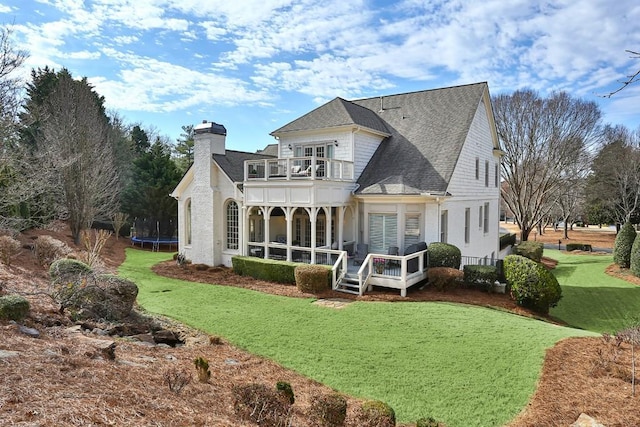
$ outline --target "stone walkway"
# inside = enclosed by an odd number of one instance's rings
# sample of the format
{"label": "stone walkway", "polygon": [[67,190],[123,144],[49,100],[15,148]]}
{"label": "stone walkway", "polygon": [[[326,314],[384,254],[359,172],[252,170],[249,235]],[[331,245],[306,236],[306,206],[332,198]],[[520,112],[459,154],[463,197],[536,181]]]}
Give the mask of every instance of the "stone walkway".
{"label": "stone walkway", "polygon": [[327,299],[320,299],[316,300],[313,304],[336,309],[340,309],[345,307],[353,301],[348,299],[336,298],[331,298]]}

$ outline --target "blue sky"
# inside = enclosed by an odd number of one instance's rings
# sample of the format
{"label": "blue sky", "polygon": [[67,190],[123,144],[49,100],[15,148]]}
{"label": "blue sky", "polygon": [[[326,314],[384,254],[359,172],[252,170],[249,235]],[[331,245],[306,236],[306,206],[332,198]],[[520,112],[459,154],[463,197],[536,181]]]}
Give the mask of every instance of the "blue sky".
{"label": "blue sky", "polygon": [[68,68],[75,77],[85,77],[106,100],[107,107],[118,112],[128,123],[138,123],[176,141],[183,125],[200,123],[204,119],[224,124],[227,129],[227,148],[254,152],[275,140],[268,133],[337,96],[352,99],[487,81],[493,95],[530,87],[544,95],[553,90],[567,90],[571,95],[599,103],[606,123],[640,127],[640,83],[632,85],[610,99],[599,96],[618,88],[620,82],[640,68],[640,62],[624,50],[640,51],[640,3],[635,0],[571,0],[549,1],[494,0],[475,1],[413,0],[320,0],[0,0],[0,18],[5,25],[13,24],[15,43],[30,53],[24,73],[28,79],[30,69],[39,67]]}

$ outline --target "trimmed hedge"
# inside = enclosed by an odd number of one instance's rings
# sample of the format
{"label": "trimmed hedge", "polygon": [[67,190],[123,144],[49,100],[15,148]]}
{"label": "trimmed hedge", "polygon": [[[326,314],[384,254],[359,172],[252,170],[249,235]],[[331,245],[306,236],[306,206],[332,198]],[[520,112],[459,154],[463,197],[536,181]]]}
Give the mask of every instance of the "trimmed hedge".
{"label": "trimmed hedge", "polygon": [[331,287],[331,268],[323,265],[299,264],[295,269],[295,279],[297,288],[302,292],[311,293],[321,292],[329,290]]}
{"label": "trimmed hedge", "polygon": [[472,286],[477,287],[485,291],[490,292],[493,290],[493,286],[498,278],[498,274],[496,266],[484,265],[466,265],[463,267],[464,279],[464,283],[468,286]]}
{"label": "trimmed hedge", "polygon": [[504,269],[506,280],[510,287],[512,296],[518,305],[532,309],[543,314],[547,314],[550,307],[555,307],[562,296],[562,290],[555,276],[542,265],[520,255],[510,255],[504,258]]}
{"label": "trimmed hedge", "polygon": [[517,255],[523,256],[532,260],[536,262],[540,262],[542,258],[544,248],[543,243],[534,241],[524,241],[515,246],[513,253]]}
{"label": "trimmed hedge", "polygon": [[587,251],[591,252],[592,250],[592,245],[588,244],[580,243],[567,243],[566,246],[566,251],[570,252],[573,251]]}
{"label": "trimmed hedge", "polygon": [[429,284],[433,285],[438,291],[454,290],[463,280],[463,272],[457,269],[446,267],[436,267],[427,269],[427,277]]}
{"label": "trimmed hedge", "polygon": [[626,222],[621,228],[615,240],[613,254],[613,259],[616,264],[623,268],[630,268],[630,261],[633,244],[636,239],[637,234],[634,227],[630,222]]}
{"label": "trimmed hedge", "polygon": [[300,263],[289,262],[285,261],[278,261],[254,257],[244,256],[236,256],[232,258],[232,266],[235,273],[242,276],[249,276],[258,279],[267,281],[292,285],[296,283],[295,274],[295,269]]}
{"label": "trimmed hedge", "polygon": [[54,261],[50,266],[49,271],[49,275],[52,280],[57,281],[59,280],[64,281],[68,280],[92,273],[92,268],[88,265],[80,261],[73,259],[67,259],[65,258]]}
{"label": "trimmed hedge", "polygon": [[457,269],[459,269],[461,262],[461,252],[459,248],[451,244],[439,242],[434,242],[429,244],[427,249],[428,257],[428,268],[439,267],[447,267]]}

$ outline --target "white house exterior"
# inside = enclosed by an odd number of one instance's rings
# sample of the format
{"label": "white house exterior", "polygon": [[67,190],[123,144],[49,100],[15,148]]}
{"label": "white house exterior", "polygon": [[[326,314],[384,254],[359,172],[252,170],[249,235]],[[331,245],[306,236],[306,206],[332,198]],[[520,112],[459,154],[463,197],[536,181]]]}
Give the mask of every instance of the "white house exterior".
{"label": "white house exterior", "polygon": [[[226,129],[220,125],[206,122],[195,127],[195,162],[171,195],[178,200],[179,251],[195,263],[230,266],[233,255],[244,255],[303,262],[335,264],[340,273],[337,282],[347,274],[348,261],[358,244],[367,244],[369,255],[358,271],[360,293],[371,284],[398,288],[404,294],[408,285],[424,279],[426,269],[421,256],[413,255],[414,268],[405,253],[418,243],[442,241],[456,245],[464,256],[493,260],[499,252],[500,153],[487,83],[476,84],[349,101],[338,97],[271,133],[277,140],[277,156],[225,150]],[[374,260],[394,261],[397,271],[374,272]],[[399,247],[398,256],[387,256],[390,247]]]}

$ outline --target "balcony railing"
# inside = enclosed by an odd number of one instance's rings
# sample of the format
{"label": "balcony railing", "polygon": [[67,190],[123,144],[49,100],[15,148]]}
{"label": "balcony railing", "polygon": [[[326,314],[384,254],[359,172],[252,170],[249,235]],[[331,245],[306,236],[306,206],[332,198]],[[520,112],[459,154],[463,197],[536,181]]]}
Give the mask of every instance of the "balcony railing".
{"label": "balcony railing", "polygon": [[251,160],[245,161],[244,168],[244,180],[248,181],[261,180],[265,181],[270,180],[314,180],[318,179],[323,180],[352,181],[354,178],[354,171],[353,162],[317,157],[292,157],[290,158]]}

